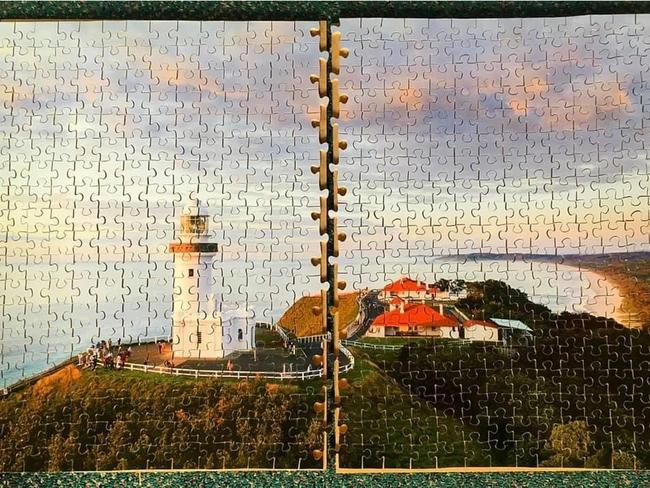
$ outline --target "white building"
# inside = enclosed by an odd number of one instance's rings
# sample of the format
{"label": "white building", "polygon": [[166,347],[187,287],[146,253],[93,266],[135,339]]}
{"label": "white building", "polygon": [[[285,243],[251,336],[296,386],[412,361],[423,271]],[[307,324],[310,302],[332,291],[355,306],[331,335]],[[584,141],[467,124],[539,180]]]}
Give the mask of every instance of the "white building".
{"label": "white building", "polygon": [[499,329],[497,325],[489,321],[477,320],[468,320],[464,322],[461,334],[461,337],[468,340],[488,342],[497,342],[499,339]]}
{"label": "white building", "polygon": [[170,243],[169,250],[174,256],[174,285],[172,337],[174,356],[186,358],[221,358],[235,351],[249,351],[255,347],[255,322],[252,314],[240,309],[222,313],[215,284],[212,279],[213,259],[219,248],[209,235],[209,216],[201,211],[200,202],[196,201],[193,205],[186,207],[180,219],[180,231],[177,241]]}

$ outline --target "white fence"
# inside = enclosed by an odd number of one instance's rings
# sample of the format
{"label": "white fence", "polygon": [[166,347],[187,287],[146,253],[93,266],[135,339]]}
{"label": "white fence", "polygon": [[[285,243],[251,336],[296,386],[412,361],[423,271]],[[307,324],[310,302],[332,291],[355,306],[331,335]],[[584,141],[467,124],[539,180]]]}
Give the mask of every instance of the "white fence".
{"label": "white fence", "polygon": [[[138,344],[139,345],[151,343],[166,342],[170,342],[172,339],[172,335],[167,335],[169,336],[158,336],[138,337],[137,345]],[[131,343],[129,344],[125,344],[125,346],[134,345]]]}
{"label": "white fence", "polygon": [[182,368],[175,368],[160,366],[152,366],[130,363],[125,363],[124,370],[139,371],[147,373],[169,374],[175,376],[181,376],[199,378],[231,378],[235,379],[252,378],[278,379],[281,380],[304,380],[318,378],[322,376],[322,369],[316,369],[304,371],[288,371],[284,372],[262,371],[239,371],[217,370],[202,370]]}
{"label": "white fence", "polygon": [[349,371],[353,369],[355,364],[355,359],[351,352],[343,345],[341,344],[339,349],[348,359],[349,360],[348,364],[345,365],[341,367],[339,373],[344,373]]}
{"label": "white fence", "polygon": [[362,348],[368,349],[381,350],[397,350],[402,348],[405,344],[398,345],[392,344],[376,344],[363,342],[352,340],[342,340],[340,344],[344,345]]}
{"label": "white fence", "polygon": [[[305,380],[319,378],[323,375],[323,368],[309,369],[305,371],[247,371],[207,370],[154,366],[126,362],[124,366],[125,370],[198,378],[230,378],[234,379],[257,378],[284,380]],[[47,370],[1,390],[2,394],[6,396],[13,391],[33,382],[56,371],[67,364],[75,364],[74,357]],[[152,336],[148,337],[138,337],[137,343],[124,343],[123,346],[140,345],[150,343],[167,342],[172,340],[172,336]],[[355,359],[351,352],[343,346],[343,342],[349,342],[356,346],[356,341],[341,341],[340,351],[348,358],[349,363],[341,367],[340,372],[344,373],[354,369]],[[275,331],[287,341],[291,341],[282,328],[274,324],[258,322],[256,326],[270,329]],[[293,339],[298,342],[315,342],[330,338],[329,333]],[[98,366],[104,366],[100,360]]]}
{"label": "white fence", "polygon": [[321,342],[324,340],[329,340],[330,336],[329,332],[328,334],[323,334],[307,336],[299,337],[293,339],[297,342],[302,343]]}
{"label": "white fence", "polygon": [[[147,373],[154,373],[199,378],[231,378],[235,379],[252,378],[258,378],[288,380],[303,380],[319,378],[323,373],[323,368],[310,369],[303,371],[251,371],[203,370],[158,366],[152,366],[126,362],[124,369],[132,371],[141,371]],[[307,343],[316,342],[329,339],[330,333],[290,339],[284,330],[277,325],[259,321],[255,326],[267,328],[276,332],[285,340]],[[355,361],[354,357],[348,349],[341,345],[340,350],[348,359],[348,363],[341,367],[340,373],[348,372],[353,369]],[[139,338],[138,344],[167,341],[172,338],[165,336]]]}

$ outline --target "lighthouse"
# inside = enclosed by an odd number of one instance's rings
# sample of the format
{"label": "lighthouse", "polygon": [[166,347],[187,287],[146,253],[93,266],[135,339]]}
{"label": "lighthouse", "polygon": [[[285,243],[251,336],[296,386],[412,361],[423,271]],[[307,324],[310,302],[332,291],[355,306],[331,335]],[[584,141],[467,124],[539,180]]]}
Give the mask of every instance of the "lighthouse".
{"label": "lighthouse", "polygon": [[239,308],[228,312],[222,312],[216,283],[212,280],[213,261],[218,251],[218,245],[212,238],[209,232],[209,215],[201,206],[200,201],[196,200],[185,208],[180,218],[180,230],[177,240],[169,244],[169,251],[173,256],[174,263],[173,314],[172,334],[174,356],[181,358],[198,358],[207,359],[222,358],[236,351],[251,351],[255,344],[255,324],[251,313]]}

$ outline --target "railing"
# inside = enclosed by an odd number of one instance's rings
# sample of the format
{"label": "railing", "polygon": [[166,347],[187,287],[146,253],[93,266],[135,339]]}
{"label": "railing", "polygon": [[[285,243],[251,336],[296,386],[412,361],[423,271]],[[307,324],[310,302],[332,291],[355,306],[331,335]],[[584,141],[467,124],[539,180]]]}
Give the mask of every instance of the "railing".
{"label": "railing", "polygon": [[278,333],[285,341],[290,342],[306,343],[315,342],[319,342],[324,339],[329,340],[331,334],[321,334],[306,336],[291,338],[289,337],[284,329],[278,325],[265,322],[257,322],[256,325],[257,327],[266,328],[274,331]]}
{"label": "railing", "polygon": [[181,376],[199,378],[231,378],[235,379],[252,378],[260,378],[285,380],[293,380],[297,379],[302,380],[318,378],[322,376],[322,369],[318,369],[303,371],[239,371],[217,370],[203,370],[158,366],[153,366],[131,363],[125,363],[124,369],[132,371],[141,371],[147,373],[169,374],[175,376]]}
{"label": "railing", "polygon": [[[173,339],[171,335],[166,335],[168,336],[156,336],[138,337],[137,344],[139,345],[151,343],[165,342],[169,342]],[[135,344],[128,344],[128,343],[124,346],[133,345]]]}
{"label": "railing", "polygon": [[408,345],[407,343],[398,345],[390,344],[377,344],[362,342],[354,340],[342,340],[340,344],[347,346],[359,347],[361,348],[379,350],[396,350],[401,349],[404,345]]}
{"label": "railing", "polygon": [[290,342],[291,340],[282,327],[277,326],[279,325],[269,323],[267,322],[256,322],[256,327],[265,328],[276,332],[281,336],[284,341]]}
{"label": "railing", "polygon": [[353,369],[355,364],[355,359],[351,352],[342,344],[341,343],[339,350],[348,358],[349,362],[349,363],[341,367],[340,367],[339,373],[344,373],[349,371]]}
{"label": "railing", "polygon": [[295,338],[294,341],[302,343],[319,342],[323,341],[324,340],[329,340],[330,336],[329,332],[326,334],[321,334],[308,336],[298,337]]}
{"label": "railing", "polygon": [[0,391],[4,397],[16,391],[18,391],[35,383],[39,380],[56,372],[71,364],[75,364],[75,358],[71,357],[43,371],[22,379],[11,385],[1,388]]}
{"label": "railing", "polygon": [[[125,370],[199,378],[231,378],[235,379],[252,378],[258,378],[288,380],[303,380],[319,378],[324,373],[322,368],[299,371],[239,371],[217,370],[203,370],[157,366],[153,366],[127,362],[123,365]],[[1,390],[2,394],[6,396],[12,392],[29,385],[69,364],[75,364],[73,357],[49,369]],[[349,343],[353,345],[362,344],[355,341],[341,341],[340,351],[347,357],[349,362],[340,369],[341,374],[354,369],[355,359],[351,352],[342,343]],[[172,336],[138,337],[137,345],[170,341]],[[277,332],[287,340],[291,340],[281,328],[274,324],[258,322],[255,326],[268,328]],[[321,334],[294,339],[299,342],[314,342],[329,338],[329,334]],[[136,345],[136,343],[126,343],[122,346]],[[104,367],[103,362],[98,362],[98,365]]]}

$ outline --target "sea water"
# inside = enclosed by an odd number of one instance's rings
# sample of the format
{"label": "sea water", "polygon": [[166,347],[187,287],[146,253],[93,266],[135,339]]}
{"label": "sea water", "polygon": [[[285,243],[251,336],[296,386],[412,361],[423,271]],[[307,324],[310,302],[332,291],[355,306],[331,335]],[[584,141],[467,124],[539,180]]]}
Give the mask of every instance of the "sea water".
{"label": "sea water", "polygon": [[[24,287],[6,290],[2,323],[0,385],[6,386],[44,370],[86,349],[99,340],[134,342],[145,337],[168,336],[171,331],[173,285],[170,261],[164,256],[159,259],[117,263],[101,263],[94,265],[34,264],[23,270],[26,282],[37,283],[37,277],[43,277],[41,289]],[[526,293],[533,302],[545,305],[553,311],[589,312],[594,315],[614,318],[627,325],[619,313],[622,299],[617,288],[603,277],[595,273],[560,264],[547,262],[500,260],[466,260],[455,258],[439,258],[417,261],[406,266],[396,258],[393,266],[370,264],[368,260],[358,260],[341,267],[341,276],[349,282],[348,289],[379,288],[403,275],[433,283],[441,278],[471,281],[500,280]],[[225,308],[242,307],[253,311],[257,321],[277,321],[287,308],[302,296],[316,294],[320,288],[317,271],[306,259],[291,259],[225,260],[215,263],[217,295]],[[51,280],[58,270],[62,270],[58,280]]]}

